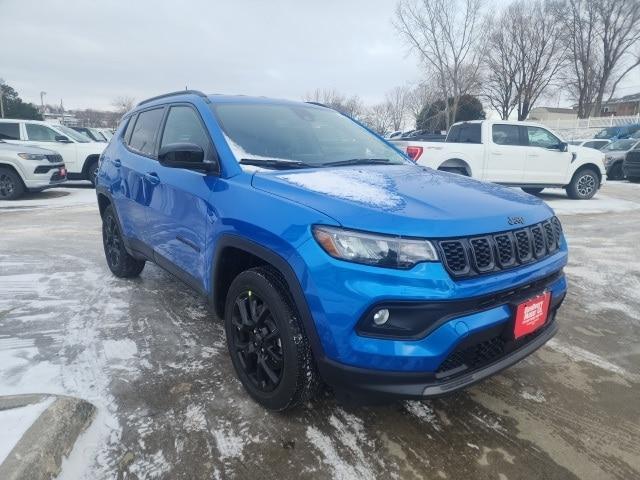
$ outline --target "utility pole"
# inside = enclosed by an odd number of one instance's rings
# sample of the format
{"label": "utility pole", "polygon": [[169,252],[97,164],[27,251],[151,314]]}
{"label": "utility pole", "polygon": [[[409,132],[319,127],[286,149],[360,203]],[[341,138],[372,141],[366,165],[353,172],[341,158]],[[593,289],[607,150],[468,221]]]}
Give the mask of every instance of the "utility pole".
{"label": "utility pole", "polygon": [[42,91],[40,92],[41,104],[41,113],[44,114],[45,110],[44,101],[44,97],[46,94],[46,92]]}
{"label": "utility pole", "polygon": [[4,85],[0,84],[0,118],[4,118],[4,106],[3,101],[4,93],[3,86]]}

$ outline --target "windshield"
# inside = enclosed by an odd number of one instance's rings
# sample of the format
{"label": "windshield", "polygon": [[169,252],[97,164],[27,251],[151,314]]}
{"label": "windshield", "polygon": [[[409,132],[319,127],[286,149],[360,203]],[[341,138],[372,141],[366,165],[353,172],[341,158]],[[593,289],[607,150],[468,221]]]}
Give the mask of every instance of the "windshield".
{"label": "windshield", "polygon": [[614,137],[618,134],[618,128],[616,127],[610,127],[602,130],[595,135],[594,138],[599,139],[608,139]]}
{"label": "windshield", "polygon": [[624,140],[619,140],[609,144],[602,148],[602,151],[610,151],[623,150],[623,151],[631,149],[638,140],[632,139],[622,139]]}
{"label": "windshield", "polygon": [[63,125],[55,125],[55,129],[62,133],[64,135],[80,143],[89,143],[90,139],[86,136],[70,128]]}
{"label": "windshield", "polygon": [[355,164],[380,163],[401,164],[409,162],[404,156],[350,119],[329,108],[306,105],[246,104],[219,104],[212,107],[238,161],[247,160],[255,165],[262,164],[267,168],[321,167],[331,164]]}

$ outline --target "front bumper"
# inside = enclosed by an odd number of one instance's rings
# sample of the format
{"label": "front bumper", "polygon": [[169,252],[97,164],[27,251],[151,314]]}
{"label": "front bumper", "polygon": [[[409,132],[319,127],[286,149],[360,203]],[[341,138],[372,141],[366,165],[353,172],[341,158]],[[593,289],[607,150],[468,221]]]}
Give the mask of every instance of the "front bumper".
{"label": "front bumper", "polygon": [[65,164],[43,164],[36,167],[24,181],[26,188],[30,191],[35,192],[58,186],[66,182],[67,180],[67,174]]}

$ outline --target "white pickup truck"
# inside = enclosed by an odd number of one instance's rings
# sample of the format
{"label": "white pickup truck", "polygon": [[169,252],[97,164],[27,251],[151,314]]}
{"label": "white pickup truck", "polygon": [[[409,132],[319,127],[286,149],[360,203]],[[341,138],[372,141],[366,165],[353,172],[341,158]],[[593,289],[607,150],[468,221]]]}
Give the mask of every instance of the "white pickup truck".
{"label": "white pickup truck", "polygon": [[393,144],[402,150],[418,164],[441,170],[462,174],[483,180],[521,188],[529,193],[536,194],[548,187],[564,187],[569,197],[575,199],[588,199],[594,196],[606,178],[603,153],[591,148],[569,145],[557,135],[542,125],[526,122],[482,120],[457,123],[452,126],[444,142],[427,142],[404,140],[392,140]]}

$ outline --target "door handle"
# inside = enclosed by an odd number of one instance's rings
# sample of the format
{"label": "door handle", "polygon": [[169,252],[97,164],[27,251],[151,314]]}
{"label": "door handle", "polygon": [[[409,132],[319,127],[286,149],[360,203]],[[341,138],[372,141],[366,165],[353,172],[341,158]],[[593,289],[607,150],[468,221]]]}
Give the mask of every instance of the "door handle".
{"label": "door handle", "polygon": [[160,183],[160,180],[157,173],[153,172],[148,172],[144,174],[144,176],[150,183],[155,185],[156,184]]}
{"label": "door handle", "polygon": [[493,151],[490,153],[494,156],[502,156],[503,154],[499,152]]}
{"label": "door handle", "polygon": [[114,166],[118,168],[121,167],[121,160],[119,159],[115,159],[113,162]]}

